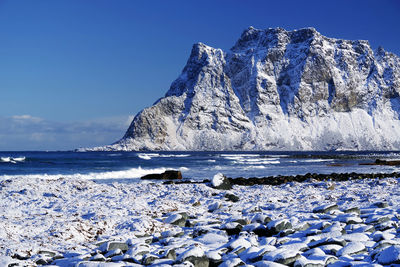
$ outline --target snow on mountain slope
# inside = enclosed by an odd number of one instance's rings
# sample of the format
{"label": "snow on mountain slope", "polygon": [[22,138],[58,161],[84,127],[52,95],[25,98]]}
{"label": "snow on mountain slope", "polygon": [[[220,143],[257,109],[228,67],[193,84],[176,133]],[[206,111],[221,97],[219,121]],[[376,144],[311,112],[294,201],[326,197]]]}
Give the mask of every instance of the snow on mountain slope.
{"label": "snow on mountain slope", "polygon": [[262,30],[251,27],[245,31],[231,50],[226,52],[200,43],[194,45],[188,61],[180,76],[174,81],[165,96],[149,107],[137,114],[123,138],[112,145],[93,150],[385,150],[400,149],[400,96],[400,58],[379,48],[374,52],[367,41],[351,41],[325,37],[312,28],[289,31],[279,28]]}

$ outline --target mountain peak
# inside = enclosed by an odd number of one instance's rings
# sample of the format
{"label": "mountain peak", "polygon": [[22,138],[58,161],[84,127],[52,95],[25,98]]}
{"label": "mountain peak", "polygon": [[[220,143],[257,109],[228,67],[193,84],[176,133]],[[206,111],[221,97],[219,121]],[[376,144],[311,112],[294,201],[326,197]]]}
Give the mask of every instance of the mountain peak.
{"label": "mountain peak", "polygon": [[167,94],[152,106],[141,111],[135,118],[123,138],[113,145],[102,149],[145,150],[344,150],[396,150],[400,149],[400,93],[400,58],[379,48],[374,54],[367,41],[360,40],[352,41],[325,37],[312,27],[289,31],[281,28],[257,29],[249,26],[242,34],[230,51],[224,51],[200,43],[194,44],[189,59],[181,74],[172,84]]}
{"label": "mountain peak", "polygon": [[247,29],[243,31],[242,35],[231,50],[234,51],[253,49],[258,49],[267,48],[271,45],[278,43],[296,43],[305,42],[316,37],[322,35],[314,28],[310,27],[297,30],[289,31],[279,27],[277,28],[270,28],[263,30],[254,28],[252,26]]}

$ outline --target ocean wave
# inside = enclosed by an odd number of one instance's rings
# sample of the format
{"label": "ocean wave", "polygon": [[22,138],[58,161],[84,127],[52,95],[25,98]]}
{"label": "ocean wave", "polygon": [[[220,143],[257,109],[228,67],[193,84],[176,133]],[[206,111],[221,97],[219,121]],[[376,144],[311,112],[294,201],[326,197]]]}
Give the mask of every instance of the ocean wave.
{"label": "ocean wave", "polygon": [[189,154],[167,154],[149,153],[140,153],[136,155],[141,159],[150,160],[153,158],[166,158],[175,157],[177,158],[188,157],[191,155]]}
{"label": "ocean wave", "polygon": [[301,160],[300,162],[312,163],[316,162],[314,163],[321,162],[330,162],[335,160],[333,159],[309,159],[305,160]]}
{"label": "ocean wave", "polygon": [[251,165],[253,166],[248,166],[244,168],[244,170],[259,169],[263,169],[267,168],[263,165]]}
{"label": "ocean wave", "polygon": [[113,154],[109,154],[106,156],[112,157],[121,156],[124,154],[118,153],[114,153]]}
{"label": "ocean wave", "polygon": [[158,156],[161,157],[178,157],[176,158],[187,157],[191,155],[189,154],[164,154],[166,155],[161,154],[161,155]]}
{"label": "ocean wave", "polygon": [[221,157],[229,158],[230,157],[260,157],[260,154],[220,154]]}
{"label": "ocean wave", "polygon": [[233,162],[237,164],[248,165],[257,165],[264,164],[262,165],[276,164],[280,164],[280,161],[276,160],[269,161],[267,160],[261,160],[257,161],[235,161]]}
{"label": "ocean wave", "polygon": [[137,156],[142,159],[147,160],[151,160],[152,158],[152,157],[146,154],[138,154]]}
{"label": "ocean wave", "polygon": [[18,162],[24,162],[26,158],[27,157],[1,157],[0,160],[1,162],[8,163],[14,163],[14,164]]}
{"label": "ocean wave", "polygon": [[[137,168],[133,168],[125,170],[116,171],[100,172],[81,173],[69,174],[37,174],[15,175],[2,175],[1,178],[4,179],[22,178],[35,179],[46,179],[53,180],[62,178],[69,179],[99,180],[110,179],[137,179],[148,174],[162,173],[168,169],[160,166],[160,168],[146,169],[139,167]],[[177,170],[184,171],[188,171],[189,169],[185,167],[182,167]]]}

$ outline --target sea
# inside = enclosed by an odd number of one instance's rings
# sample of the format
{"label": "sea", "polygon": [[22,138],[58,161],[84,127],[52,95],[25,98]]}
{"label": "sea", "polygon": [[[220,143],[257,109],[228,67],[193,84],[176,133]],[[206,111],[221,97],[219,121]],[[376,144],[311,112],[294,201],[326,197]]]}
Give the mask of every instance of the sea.
{"label": "sea", "polygon": [[181,170],[184,179],[197,180],[211,179],[216,173],[221,173],[229,177],[261,177],[283,175],[302,175],[308,173],[319,173],[323,174],[338,173],[384,173],[399,172],[400,168],[396,166],[388,166],[368,165],[377,159],[390,160],[400,160],[400,152],[376,152],[372,151],[358,152],[229,152],[202,152],[194,151],[172,152],[58,152],[0,152],[0,180],[19,177],[53,179],[63,178],[72,179],[76,178],[93,180],[100,183],[107,183],[118,182],[131,183],[144,182],[139,178],[147,174],[161,173],[167,170]]}

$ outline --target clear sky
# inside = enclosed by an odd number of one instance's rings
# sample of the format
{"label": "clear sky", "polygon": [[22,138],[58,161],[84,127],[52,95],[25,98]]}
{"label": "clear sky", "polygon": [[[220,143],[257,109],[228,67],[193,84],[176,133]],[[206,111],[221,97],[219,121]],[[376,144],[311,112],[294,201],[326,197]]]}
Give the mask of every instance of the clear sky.
{"label": "clear sky", "polygon": [[122,137],[132,117],[143,108],[151,105],[167,91],[172,81],[178,77],[188,58],[193,43],[202,42],[208,45],[226,50],[233,46],[243,30],[251,26],[258,28],[281,27],[290,30],[306,27],[314,27],[325,36],[339,38],[369,40],[372,48],[382,47],[400,56],[400,1],[394,0],[285,1],[219,0],[146,1],[132,0],[0,0],[0,150],[48,150],[71,149],[83,146],[93,146],[111,143]]}

